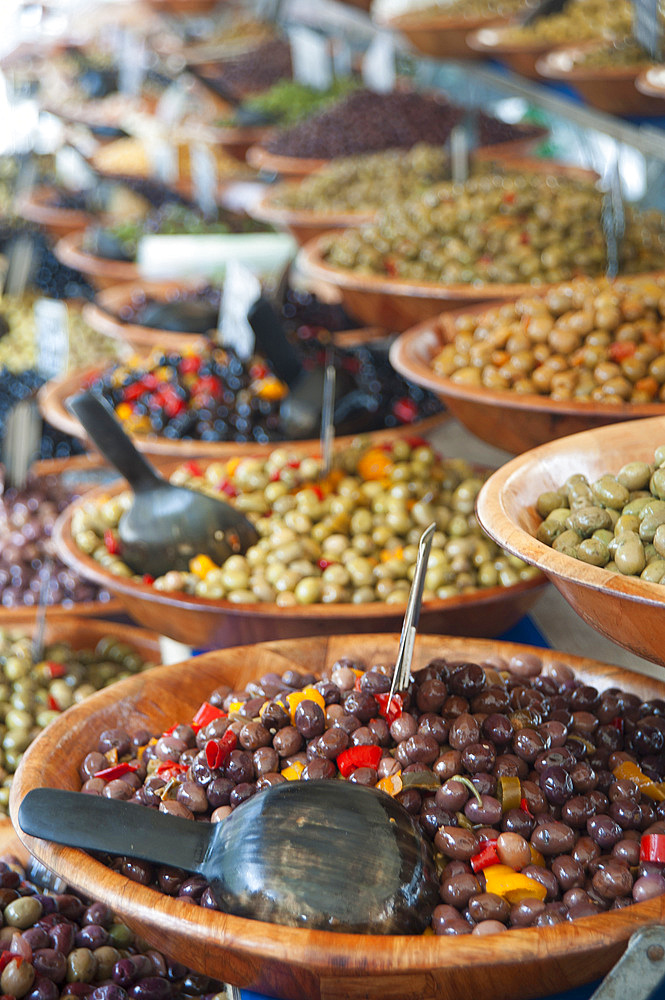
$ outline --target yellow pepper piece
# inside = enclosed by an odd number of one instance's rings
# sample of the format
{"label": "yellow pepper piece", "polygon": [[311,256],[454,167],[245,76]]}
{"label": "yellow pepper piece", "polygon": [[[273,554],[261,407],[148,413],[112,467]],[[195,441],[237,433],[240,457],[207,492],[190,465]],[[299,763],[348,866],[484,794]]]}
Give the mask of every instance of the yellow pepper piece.
{"label": "yellow pepper piece", "polygon": [[217,566],[209,556],[204,554],[201,554],[190,560],[189,567],[190,571],[201,579],[203,579],[213,570],[218,568]]}
{"label": "yellow pepper piece", "polygon": [[375,787],[383,791],[392,796],[395,796],[401,792],[402,788],[401,772],[384,778],[378,781]]}
{"label": "yellow pepper piece", "polygon": [[325,700],[319,691],[310,684],[302,690],[290,693],[286,699],[288,706],[292,723],[294,722],[296,709],[298,705],[305,700],[311,700],[318,704],[325,713]]}
{"label": "yellow pepper piece", "polygon": [[394,549],[386,549],[382,550],[380,554],[380,558],[382,562],[386,562],[392,559],[402,559],[404,555],[403,547],[400,546]]}
{"label": "yellow pepper piece", "polygon": [[633,781],[642,792],[654,801],[665,801],[665,791],[662,785],[652,781],[633,761],[624,761],[618,765],[613,771],[614,776],[619,780],[628,779]]}
{"label": "yellow pepper piece", "polygon": [[282,776],[287,780],[292,781],[300,780],[305,766],[300,762],[296,761],[281,772]]}
{"label": "yellow pepper piece", "polygon": [[276,377],[262,379],[258,382],[256,388],[256,393],[259,398],[270,401],[277,401],[282,399],[288,394],[288,388],[280,381]]}
{"label": "yellow pepper piece", "polygon": [[230,714],[234,712],[240,712],[244,704],[244,701],[234,701],[229,704],[228,709],[228,713]]}
{"label": "yellow pepper piece", "polygon": [[237,469],[241,462],[241,460],[239,457],[235,457],[228,460],[226,464],[226,474],[229,479],[232,478]]}
{"label": "yellow pepper piece", "polygon": [[530,843],[531,863],[540,867],[546,867],[545,859],[541,852],[540,852]]}
{"label": "yellow pepper piece", "polygon": [[384,478],[392,466],[390,459],[384,451],[378,448],[371,448],[361,456],[357,464],[357,472],[363,480],[367,481],[380,480]]}
{"label": "yellow pepper piece", "polygon": [[125,402],[121,402],[116,406],[115,411],[116,415],[120,421],[125,421],[132,416],[132,410],[131,405]]}
{"label": "yellow pepper piece", "polygon": [[484,869],[486,881],[486,892],[497,894],[513,905],[527,898],[545,899],[546,893],[545,886],[536,880],[515,871],[507,865],[497,864]]}

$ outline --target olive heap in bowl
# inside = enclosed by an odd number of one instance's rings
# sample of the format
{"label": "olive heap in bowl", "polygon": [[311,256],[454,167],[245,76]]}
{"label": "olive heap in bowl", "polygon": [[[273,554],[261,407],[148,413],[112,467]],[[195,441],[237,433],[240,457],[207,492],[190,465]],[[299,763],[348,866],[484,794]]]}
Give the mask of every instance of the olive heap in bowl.
{"label": "olive heap in bowl", "polygon": [[482,439],[516,453],[558,437],[604,424],[659,415],[665,408],[665,323],[662,312],[665,281],[662,276],[645,276],[615,280],[582,278],[533,294],[524,294],[513,302],[449,311],[404,333],[391,348],[391,362],[403,376],[437,393],[454,415]]}
{"label": "olive heap in bowl", "polygon": [[[415,645],[414,682],[389,708],[387,694],[399,637],[345,635],[222,650],[121,683],[116,688],[69,712],[69,731],[78,751],[52,759],[42,739],[27,754],[12,793],[12,814],[29,788],[47,785],[123,798],[184,817],[223,822],[249,798],[282,781],[337,780],[340,775],[393,794],[420,823],[440,870],[440,898],[430,931],[410,938],[348,935],[271,925],[216,912],[205,884],[186,872],[106,857],[98,859],[42,841],[28,841],[40,858],[82,887],[96,882],[107,905],[119,898],[148,940],[155,941],[170,921],[181,959],[193,956],[208,972],[275,995],[289,996],[302,981],[344,996],[353,981],[362,982],[367,997],[384,996],[387,982],[409,1000],[432,988],[464,998],[529,997],[533,986],[522,973],[528,961],[543,993],[556,992],[604,974],[637,925],[662,918],[662,758],[651,752],[661,738],[662,682],[568,655],[504,643],[420,636]],[[126,779],[103,774],[113,749],[119,752]]]}
{"label": "olive heap in bowl", "polygon": [[218,566],[204,556],[192,560],[189,573],[171,572],[156,580],[137,578],[124,563],[116,529],[130,496],[120,488],[101,492],[70,510],[59,524],[59,552],[88,578],[105,581],[144,623],[158,617],[164,629],[197,643],[250,627],[255,638],[261,629],[284,630],[285,634],[311,634],[322,619],[331,630],[342,631],[350,617],[366,626],[401,620],[415,565],[419,537],[424,527],[435,520],[438,526],[428,571],[421,624],[427,630],[443,618],[449,628],[505,631],[535,598],[540,579],[518,561],[508,560],[479,533],[472,508],[484,475],[461,460],[440,460],[423,440],[395,440],[383,444],[359,438],[338,452],[331,473],[323,478],[320,459],[284,448],[275,450],[266,458],[232,458],[225,462],[194,462],[176,469],[172,480],[226,499],[254,522],[261,538],[256,546]]}

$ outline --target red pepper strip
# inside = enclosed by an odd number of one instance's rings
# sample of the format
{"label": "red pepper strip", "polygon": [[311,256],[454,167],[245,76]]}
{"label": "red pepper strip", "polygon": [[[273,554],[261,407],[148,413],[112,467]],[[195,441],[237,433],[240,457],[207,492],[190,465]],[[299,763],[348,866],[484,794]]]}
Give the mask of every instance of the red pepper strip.
{"label": "red pepper strip", "polygon": [[182,358],[179,367],[180,372],[184,374],[189,374],[198,371],[201,365],[201,360],[199,356],[194,355]]}
{"label": "red pepper strip", "polygon": [[120,545],[118,537],[113,530],[109,528],[104,531],[104,543],[107,550],[110,554],[115,555],[119,554],[120,550]]}
{"label": "red pepper strip", "polygon": [[159,764],[156,770],[156,774],[160,776],[168,772],[173,775],[187,773],[188,767],[177,762],[168,760]]}
{"label": "red pepper strip", "polygon": [[62,710],[60,706],[56,700],[52,695],[49,695],[48,702],[48,706],[50,710],[55,711],[60,711]]}
{"label": "red pepper strip", "polygon": [[14,959],[19,959],[19,965],[22,961],[22,957],[18,955],[7,950],[3,950],[0,956],[0,972],[2,972],[7,965]]}
{"label": "red pepper strip", "polygon": [[204,727],[217,718],[221,718],[226,717],[225,713],[220,709],[212,705],[208,702],[204,701],[195,714],[192,720],[191,725],[195,732]]}
{"label": "red pepper strip", "polygon": [[470,859],[470,864],[474,873],[476,873],[492,865],[500,863],[497,848],[497,842],[494,840],[483,841],[480,851]]}
{"label": "red pepper strip", "polygon": [[171,736],[178,725],[178,723],[175,723],[167,729],[162,733],[162,736]]}
{"label": "red pepper strip", "polygon": [[65,666],[61,663],[56,662],[52,661],[48,661],[47,665],[49,676],[52,678],[58,678],[63,676],[66,674],[66,670]]}
{"label": "red pepper strip", "polygon": [[193,476],[201,477],[203,473],[200,466],[195,460],[191,460],[185,464],[184,468]]}
{"label": "red pepper strip", "polygon": [[610,721],[610,725],[617,729],[619,732],[624,733],[624,720],[620,715]]}
{"label": "red pepper strip", "polygon": [[[388,693],[383,693],[375,694],[375,699],[378,703],[380,715],[384,718],[389,728],[394,721],[400,717],[403,713],[403,700],[401,695],[397,693],[393,694],[392,701]],[[390,700],[390,708],[387,707]]]}
{"label": "red pepper strip", "polygon": [[520,809],[526,813],[530,817],[534,817],[530,810],[528,804],[526,797],[522,797],[520,801]]}
{"label": "red pepper strip", "polygon": [[412,423],[416,418],[418,414],[418,406],[414,401],[407,397],[402,397],[395,401],[392,408],[393,414],[401,423],[405,424]]}
{"label": "red pepper strip", "polygon": [[230,754],[237,747],[237,738],[235,733],[231,730],[227,730],[220,740],[208,740],[205,746],[206,760],[210,769],[216,769],[222,766]]}
{"label": "red pepper strip", "polygon": [[636,343],[629,341],[617,341],[608,346],[608,354],[611,360],[615,362],[620,362],[630,357],[632,357],[636,350]]}
{"label": "red pepper strip", "polygon": [[642,861],[665,864],[665,835],[661,834],[645,834],[641,837],[640,844],[640,861]]}
{"label": "red pepper strip", "polygon": [[343,777],[347,777],[357,768],[365,767],[376,769],[383,755],[383,751],[381,747],[377,745],[360,745],[353,746],[343,751],[337,758],[337,765],[339,770]]}
{"label": "red pepper strip", "polygon": [[142,578],[142,582],[147,585],[152,585],[155,581],[155,577],[149,574],[144,574]]}
{"label": "red pepper strip", "polygon": [[101,778],[107,781],[110,781],[119,778],[128,773],[134,772],[138,770],[138,765],[127,763],[129,762],[123,762],[105,769],[101,770],[95,774],[95,778]]}

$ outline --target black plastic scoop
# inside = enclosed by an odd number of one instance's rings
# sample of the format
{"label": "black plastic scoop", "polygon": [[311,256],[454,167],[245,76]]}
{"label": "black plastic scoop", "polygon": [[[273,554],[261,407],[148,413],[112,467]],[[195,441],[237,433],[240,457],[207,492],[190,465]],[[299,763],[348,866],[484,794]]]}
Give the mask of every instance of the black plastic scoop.
{"label": "black plastic scoop", "polygon": [[253,525],[238,511],[225,502],[168,482],[157,471],[136,449],[106,402],[88,390],[69,399],[66,404],[82,424],[88,435],[102,454],[128,481],[134,493],[132,505],[122,516],[118,528],[122,559],[135,573],[157,577],[171,570],[188,571],[190,559],[199,554],[206,554],[218,565],[235,553],[242,553],[259,539]]}
{"label": "black plastic scoop", "polygon": [[314,781],[279,784],[250,798],[219,823],[195,823],[134,804],[86,794],[41,788],[29,792],[19,807],[18,824],[26,834],[89,850],[124,855],[201,874],[208,882],[220,909],[233,915],[302,928],[377,934],[418,934],[427,927],[439,899],[437,874],[430,846],[405,808],[385,793],[345,781]]}

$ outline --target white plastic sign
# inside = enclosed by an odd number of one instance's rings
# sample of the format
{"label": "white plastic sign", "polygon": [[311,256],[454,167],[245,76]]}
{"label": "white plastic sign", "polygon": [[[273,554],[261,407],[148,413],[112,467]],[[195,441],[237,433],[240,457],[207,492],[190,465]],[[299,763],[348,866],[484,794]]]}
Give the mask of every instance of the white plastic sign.
{"label": "white plastic sign", "polygon": [[160,122],[169,127],[172,127],[181,122],[187,110],[188,97],[185,90],[179,81],[175,81],[164,90],[157,103],[155,110],[155,115]]}
{"label": "white plastic sign", "polygon": [[157,179],[167,186],[175,184],[179,177],[179,161],[177,148],[163,138],[154,136],[146,143],[146,147],[153,171]]}
{"label": "white plastic sign", "polygon": [[146,55],[144,42],[128,31],[122,31],[120,35],[118,58],[118,88],[121,93],[133,96],[139,95],[142,89],[146,66]]}
{"label": "white plastic sign", "polygon": [[289,36],[294,79],[308,86],[321,91],[326,90],[333,84],[333,72],[328,40],[311,29],[298,26],[290,29]]}
{"label": "white plastic sign", "polygon": [[200,143],[192,143],[189,147],[190,171],[192,180],[194,199],[204,215],[208,217],[215,216],[217,209],[217,199],[216,199],[218,184],[217,167],[214,155],[207,145]]}
{"label": "white plastic sign", "polygon": [[362,73],[363,81],[368,88],[379,93],[388,93],[393,90],[396,82],[395,47],[393,36],[387,32],[378,32],[369,46],[364,56],[362,66]]}
{"label": "white plastic sign", "polygon": [[254,352],[255,336],[247,318],[249,310],[261,295],[261,284],[255,275],[240,263],[229,262],[226,271],[220,308],[218,338],[222,345],[232,348],[241,359],[249,359]]}
{"label": "white plastic sign", "polygon": [[66,371],[69,357],[69,320],[67,306],[63,301],[43,298],[36,301],[34,307],[38,353],[37,368],[40,375],[47,380],[61,375]]}

